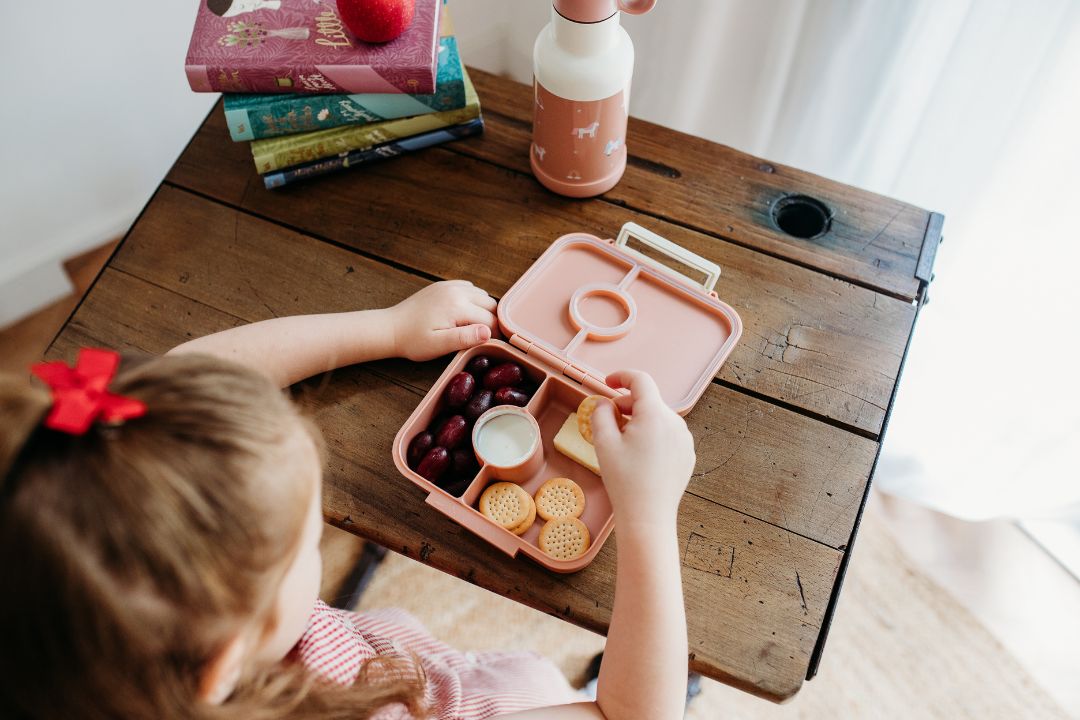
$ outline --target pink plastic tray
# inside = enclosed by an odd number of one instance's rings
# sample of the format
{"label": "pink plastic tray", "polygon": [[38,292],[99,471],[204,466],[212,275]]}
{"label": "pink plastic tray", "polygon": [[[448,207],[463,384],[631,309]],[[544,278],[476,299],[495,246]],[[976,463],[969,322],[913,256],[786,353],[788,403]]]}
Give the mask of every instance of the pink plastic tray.
{"label": "pink plastic tray", "polygon": [[[615,395],[602,379],[616,369],[635,368],[652,374],[666,402],[682,415],[690,411],[733,348],[742,331],[739,315],[712,292],[720,268],[637,226],[627,224],[617,240],[603,240],[580,232],[560,237],[514,285],[498,305],[499,324],[509,343],[497,339],[458,354],[399,431],[392,450],[398,470],[428,493],[426,502],[513,557],[522,553],[555,572],[576,572],[593,561],[614,526],[611,506],[600,477],[554,450],[553,438],[568,415],[590,394]],[[490,521],[475,508],[482,491],[498,477],[485,465],[458,499],[409,469],[405,458],[409,443],[442,412],[442,394],[450,378],[463,370],[471,358],[482,354],[520,364],[538,389],[525,409],[538,421],[545,461],[537,472],[519,484],[532,495],[549,477],[568,476],[580,485],[587,498],[583,518],[593,541],[586,554],[570,562],[551,558],[536,546],[542,519],[519,537]],[[705,274],[705,283],[696,283],[653,258],[658,253]],[[629,248],[631,237],[653,248],[651,255]]]}

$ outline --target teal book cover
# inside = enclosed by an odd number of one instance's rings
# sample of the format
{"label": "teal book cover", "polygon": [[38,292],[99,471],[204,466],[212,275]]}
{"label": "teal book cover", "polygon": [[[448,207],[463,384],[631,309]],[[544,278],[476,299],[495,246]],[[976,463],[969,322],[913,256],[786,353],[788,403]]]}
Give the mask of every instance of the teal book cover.
{"label": "teal book cover", "polygon": [[253,141],[250,146],[258,173],[264,174],[292,166],[362,149],[462,123],[480,116],[479,99],[466,73],[466,105],[462,108],[395,119],[362,125],[348,125],[329,129]]}
{"label": "teal book cover", "polygon": [[398,93],[338,95],[225,94],[224,110],[231,137],[235,141],[246,141],[327,129],[349,125],[358,125],[463,108],[466,103],[463,67],[454,37],[442,37],[440,42],[435,93],[422,95]]}

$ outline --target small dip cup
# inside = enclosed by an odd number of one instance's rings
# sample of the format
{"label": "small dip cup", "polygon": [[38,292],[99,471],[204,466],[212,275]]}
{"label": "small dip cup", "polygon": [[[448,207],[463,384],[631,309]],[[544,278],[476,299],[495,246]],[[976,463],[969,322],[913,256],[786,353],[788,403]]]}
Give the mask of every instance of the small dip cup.
{"label": "small dip cup", "polygon": [[491,408],[477,419],[472,432],[473,448],[480,462],[492,468],[492,472],[498,479],[518,483],[527,481],[541,470],[544,460],[539,426],[534,417],[523,408],[503,405]]}

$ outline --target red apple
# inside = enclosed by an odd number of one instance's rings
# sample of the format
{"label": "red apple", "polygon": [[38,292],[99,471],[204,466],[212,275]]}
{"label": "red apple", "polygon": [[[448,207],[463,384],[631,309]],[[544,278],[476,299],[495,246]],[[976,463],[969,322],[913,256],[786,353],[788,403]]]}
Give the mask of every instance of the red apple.
{"label": "red apple", "polygon": [[415,0],[336,0],[341,19],[353,34],[361,40],[374,43],[388,42],[400,36],[412,23],[415,7]]}

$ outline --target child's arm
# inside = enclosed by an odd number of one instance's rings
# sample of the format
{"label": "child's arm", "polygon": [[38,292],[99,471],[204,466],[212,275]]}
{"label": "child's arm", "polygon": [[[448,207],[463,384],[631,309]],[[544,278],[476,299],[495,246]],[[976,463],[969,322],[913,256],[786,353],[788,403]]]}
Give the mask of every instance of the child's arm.
{"label": "child's arm", "polygon": [[596,702],[546,708],[506,716],[501,720],[675,720],[683,716],[686,690],[688,646],[676,530],[677,508],[695,463],[693,440],[683,420],[665,405],[653,380],[643,372],[627,371],[608,376],[611,387],[627,387],[632,394],[617,401],[624,412],[633,412],[625,430],[619,433],[609,404],[601,403],[594,414],[593,435],[606,489],[613,503],[618,538],[616,587],[613,613],[598,682]]}
{"label": "child's arm", "polygon": [[204,353],[235,361],[260,371],[284,387],[316,374],[347,365],[389,357],[403,357],[413,360],[427,360],[484,342],[490,338],[495,326],[495,301],[482,290],[465,281],[436,282],[390,308],[317,315],[282,317],[237,327],[193,340],[171,349],[170,353]]}

